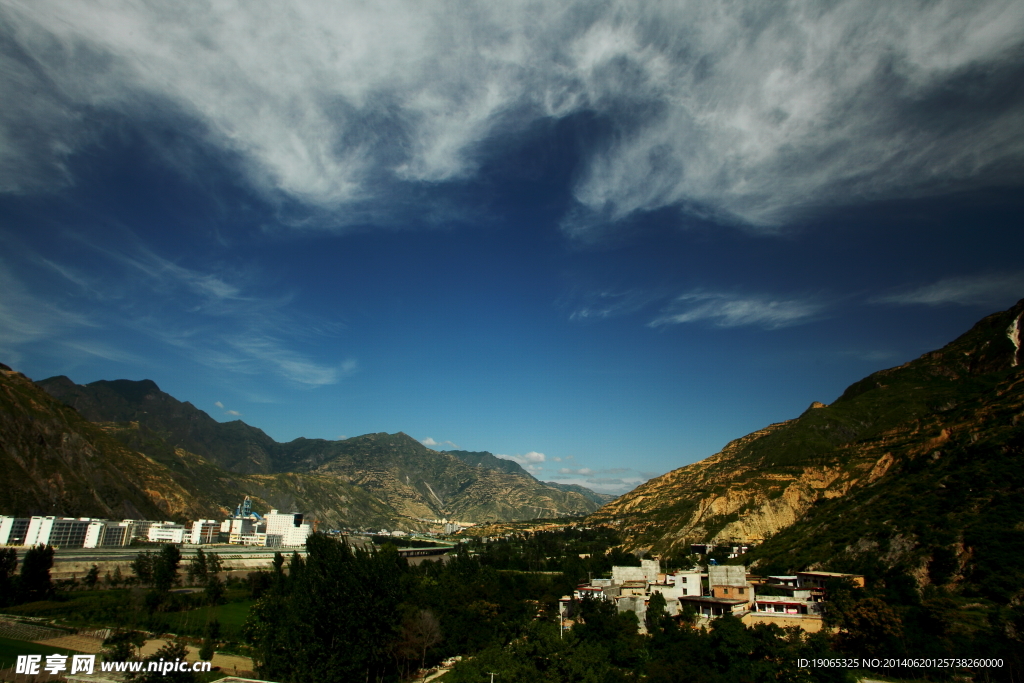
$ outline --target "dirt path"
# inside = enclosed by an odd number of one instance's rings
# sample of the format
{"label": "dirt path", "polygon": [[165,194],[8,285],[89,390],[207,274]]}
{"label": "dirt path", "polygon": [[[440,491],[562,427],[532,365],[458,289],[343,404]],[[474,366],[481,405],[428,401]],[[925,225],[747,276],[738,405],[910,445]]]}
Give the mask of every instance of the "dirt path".
{"label": "dirt path", "polygon": [[[68,649],[90,654],[99,653],[103,647],[101,638],[82,635],[66,635],[59,637],[33,641],[37,644]],[[253,673],[254,667],[251,659],[243,656],[215,653],[212,662],[212,666],[219,667],[221,671],[232,675],[236,673],[249,675]],[[169,641],[162,639],[152,639],[147,641],[141,649],[141,656],[145,657],[153,654],[162,647],[167,645]],[[198,648],[188,647],[187,661],[198,661]]]}
{"label": "dirt path", "polygon": [[[212,660],[212,665],[229,674],[253,674],[254,667],[251,658],[234,655],[215,653]],[[162,639],[153,639],[147,641],[140,651],[143,658],[154,653],[169,642]],[[189,647],[186,659],[192,661],[198,661],[198,648]]]}
{"label": "dirt path", "polygon": [[87,636],[77,635],[68,635],[42,640],[37,640],[33,641],[37,644],[68,649],[84,653],[91,654],[98,653],[102,648],[102,639]]}

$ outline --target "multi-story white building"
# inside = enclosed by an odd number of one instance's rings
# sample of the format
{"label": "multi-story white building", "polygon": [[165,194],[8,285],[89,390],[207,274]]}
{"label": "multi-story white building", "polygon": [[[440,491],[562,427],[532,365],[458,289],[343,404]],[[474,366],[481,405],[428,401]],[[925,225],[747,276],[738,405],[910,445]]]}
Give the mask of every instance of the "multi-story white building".
{"label": "multi-story white building", "polygon": [[229,543],[234,544],[263,546],[267,545],[266,525],[264,521],[246,517],[247,518],[232,517],[221,523],[220,534],[227,536]]}
{"label": "multi-story white building", "polygon": [[85,540],[90,526],[93,522],[102,521],[89,518],[60,518],[52,516],[45,517],[31,517],[24,545],[31,546],[42,544],[50,545],[60,548],[85,548]]}
{"label": "multi-story white building", "polygon": [[156,522],[151,525],[148,532],[148,540],[152,542],[156,542],[180,544],[184,542],[186,531],[184,524],[177,524],[168,521],[166,522]]}
{"label": "multi-story white building", "polygon": [[267,545],[272,547],[287,546],[303,546],[311,532],[311,526],[307,523],[303,523],[303,513],[291,513],[283,514],[274,509],[265,518],[266,523]]}
{"label": "multi-story white building", "polygon": [[189,542],[196,545],[213,543],[218,542],[222,523],[212,520],[198,520],[193,522],[189,538]]}
{"label": "multi-story white building", "polygon": [[19,518],[8,516],[0,516],[0,545],[21,546],[25,545],[25,541],[30,522],[30,518]]}
{"label": "multi-story white building", "polygon": [[100,543],[101,547],[122,547],[130,545],[134,537],[136,521],[131,520],[123,520],[119,522],[110,521],[105,523]]}
{"label": "multi-story white building", "polygon": [[52,545],[58,548],[92,548],[108,546],[122,546],[130,543],[133,523],[129,520],[118,522],[88,518],[63,518],[52,516],[36,516],[28,518],[17,518],[0,516],[0,544],[16,546]]}
{"label": "multi-story white building", "polygon": [[83,547],[87,548],[110,547],[124,546],[129,544],[131,540],[132,522],[113,522],[106,520],[93,520],[88,527]]}
{"label": "multi-story white building", "polygon": [[149,539],[149,529],[155,524],[159,524],[159,522],[149,521],[151,520],[123,520],[126,522],[132,522],[133,524],[132,539],[147,540]]}

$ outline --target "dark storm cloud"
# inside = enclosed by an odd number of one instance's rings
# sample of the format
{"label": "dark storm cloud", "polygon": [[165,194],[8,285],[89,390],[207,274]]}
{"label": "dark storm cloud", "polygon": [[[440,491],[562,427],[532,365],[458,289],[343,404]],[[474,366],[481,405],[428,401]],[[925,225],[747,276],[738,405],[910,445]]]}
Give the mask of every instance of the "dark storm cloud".
{"label": "dark storm cloud", "polygon": [[[566,234],[585,239],[631,215],[674,205],[714,219],[769,231],[823,206],[1019,182],[1024,154],[1022,87],[1024,5],[1015,1],[900,3],[854,1],[828,4],[804,2],[551,3],[427,5],[411,2],[383,2],[357,6],[312,1],[282,5],[194,6],[188,14],[153,2],[64,2],[7,1],[0,23],[0,82],[6,96],[0,119],[0,191],[26,192],[71,181],[67,161],[91,141],[98,122],[111,115],[139,122],[148,108],[171,106],[193,120],[207,144],[231,155],[250,185],[267,196],[306,207],[317,225],[376,221],[396,204],[430,204],[414,188],[441,188],[474,179],[488,142],[523,131],[531,121],[591,112],[606,122],[608,132],[581,152],[571,191],[577,204],[561,222]],[[425,222],[442,222],[468,209],[441,204]]]}

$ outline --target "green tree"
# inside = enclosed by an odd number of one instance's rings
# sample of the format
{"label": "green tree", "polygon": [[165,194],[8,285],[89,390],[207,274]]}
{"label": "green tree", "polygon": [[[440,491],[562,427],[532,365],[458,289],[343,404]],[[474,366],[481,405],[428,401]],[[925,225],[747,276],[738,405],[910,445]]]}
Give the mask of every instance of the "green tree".
{"label": "green tree", "polygon": [[10,606],[14,601],[16,593],[14,578],[18,563],[17,558],[17,551],[13,548],[0,548],[0,607]]}
{"label": "green tree", "polygon": [[667,603],[663,595],[659,592],[654,592],[649,599],[645,619],[645,623],[649,634],[653,634],[663,632],[667,628],[672,628],[674,624],[673,618],[666,613]]}
{"label": "green tree", "polygon": [[225,593],[225,589],[223,581],[217,575],[212,575],[207,578],[204,590],[204,598],[208,605],[215,605],[220,603]]}
{"label": "green tree", "polygon": [[94,564],[84,577],[83,582],[90,590],[95,588],[99,580],[99,567]]}
{"label": "green tree", "polygon": [[28,549],[23,556],[20,579],[20,587],[25,602],[48,599],[53,593],[53,585],[50,573],[53,563],[54,550],[52,546],[40,545]]}
{"label": "green tree", "polygon": [[154,556],[148,551],[142,551],[136,555],[135,559],[130,564],[130,568],[138,582],[141,584],[152,584],[153,580],[153,574]]}
{"label": "green tree", "polygon": [[191,559],[186,570],[189,581],[189,583],[194,585],[198,583],[201,584],[205,583],[207,576],[207,563],[206,556],[202,549],[198,549],[196,553]]}
{"label": "green tree", "polygon": [[884,657],[898,656],[903,650],[902,644],[903,626],[902,621],[895,611],[882,600],[875,598],[866,598],[858,601],[846,612],[838,638],[838,643],[841,650],[859,657]]}
{"label": "green tree", "polygon": [[251,609],[245,632],[254,646],[254,660],[262,676],[276,680],[332,682],[375,680],[393,670],[391,646],[399,619],[398,607],[401,600],[401,575],[403,564],[395,550],[386,546],[376,553],[353,551],[345,543],[314,534],[307,541],[307,559],[303,562],[293,556],[288,595],[282,596],[273,591],[262,598]]}
{"label": "green tree", "polygon": [[849,578],[843,577],[832,577],[825,584],[825,599],[822,605],[823,612],[822,617],[824,625],[831,628],[842,627],[845,623],[848,614],[859,599],[863,598],[863,591],[855,586]]}
{"label": "green tree", "polygon": [[278,593],[283,595],[285,591],[285,578],[284,569],[285,557],[279,552],[275,552],[273,560],[274,582],[274,588]]}
{"label": "green tree", "polygon": [[205,661],[212,660],[216,643],[220,637],[221,628],[219,620],[213,619],[206,624],[202,646],[199,651],[199,658]]}
{"label": "green tree", "polygon": [[177,546],[173,544],[168,544],[163,547],[153,561],[153,584],[157,591],[165,593],[177,582],[179,565],[181,560],[181,555]]}
{"label": "green tree", "polygon": [[102,658],[106,661],[136,661],[141,648],[145,643],[145,636],[141,633],[131,630],[117,630],[106,638],[103,642]]}
{"label": "green tree", "polygon": [[206,562],[207,576],[215,576],[223,570],[223,563],[221,557],[216,553],[206,553]]}

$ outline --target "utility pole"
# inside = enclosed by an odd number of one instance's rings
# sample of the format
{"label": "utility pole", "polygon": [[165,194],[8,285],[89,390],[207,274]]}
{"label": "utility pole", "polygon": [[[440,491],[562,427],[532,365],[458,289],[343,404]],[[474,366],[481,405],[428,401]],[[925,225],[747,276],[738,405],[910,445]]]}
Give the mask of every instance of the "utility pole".
{"label": "utility pole", "polygon": [[491,676],[490,683],[494,683],[494,676],[497,675],[496,673],[492,672],[486,672]]}

